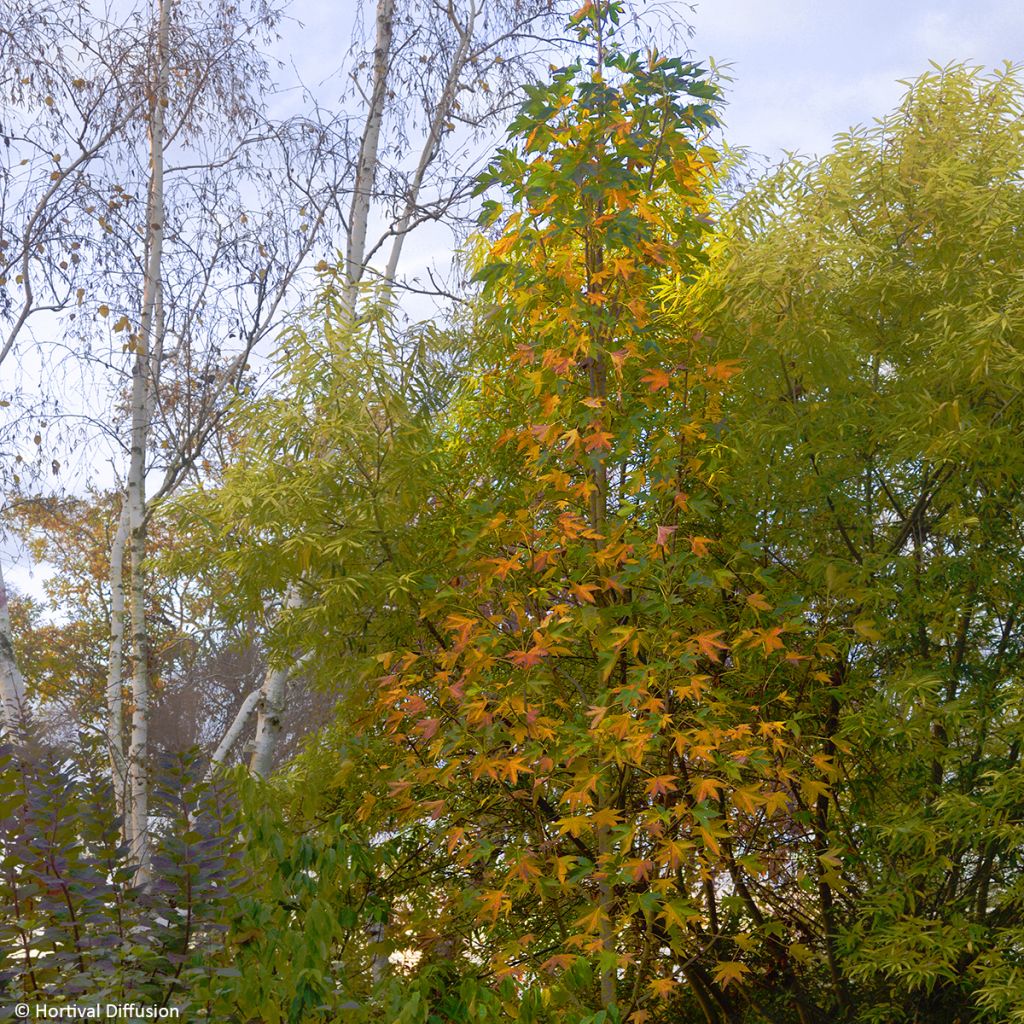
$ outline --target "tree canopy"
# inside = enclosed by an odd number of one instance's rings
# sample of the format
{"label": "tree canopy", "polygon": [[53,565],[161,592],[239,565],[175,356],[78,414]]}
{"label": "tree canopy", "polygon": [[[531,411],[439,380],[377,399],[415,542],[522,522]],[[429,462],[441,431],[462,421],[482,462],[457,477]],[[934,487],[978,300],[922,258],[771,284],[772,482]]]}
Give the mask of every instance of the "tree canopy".
{"label": "tree canopy", "polygon": [[[1024,87],[1015,68],[937,67],[912,83],[896,112],[841,136],[825,158],[792,158],[733,197],[718,139],[721,86],[705,67],[632,42],[623,3],[589,1],[567,19],[564,62],[525,86],[506,139],[474,182],[479,214],[451,315],[412,325],[402,313],[391,258],[375,285],[366,240],[394,36],[403,12],[381,0],[367,116],[355,153],[345,251],[310,268],[317,284],[279,335],[267,375],[239,365],[183,475],[151,501],[117,489],[17,501],[3,522],[61,570],[47,590],[51,609],[15,595],[0,630],[7,745],[0,750],[0,996],[30,1003],[133,1001],[236,1022],[385,1021],[406,1024],[1009,1024],[1024,1021],[1024,801],[1022,691],[1024,344]],[[133,460],[145,461],[161,396],[146,341],[135,343]],[[467,74],[476,15],[452,9],[454,65]],[[392,226],[401,239],[421,212],[407,189]],[[162,272],[148,275],[149,329],[158,335]],[[428,167],[440,130],[428,117]]]}

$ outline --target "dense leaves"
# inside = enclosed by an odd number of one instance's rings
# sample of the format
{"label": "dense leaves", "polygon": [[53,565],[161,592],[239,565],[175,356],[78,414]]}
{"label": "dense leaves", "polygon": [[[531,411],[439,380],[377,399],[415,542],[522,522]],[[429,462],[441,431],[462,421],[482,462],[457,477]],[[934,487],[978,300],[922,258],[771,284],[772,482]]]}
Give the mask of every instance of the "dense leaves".
{"label": "dense leaves", "polygon": [[720,348],[746,364],[728,414],[733,454],[725,505],[737,528],[755,533],[766,563],[782,568],[816,625],[835,647],[833,736],[836,783],[821,818],[823,841],[834,851],[844,879],[834,913],[842,964],[859,1020],[1020,1020],[1021,804],[1021,489],[1022,290],[1022,85],[1012,69],[986,77],[977,70],[954,67],[920,78],[893,116],[839,139],[835,153],[819,162],[793,163],[760,184],[732,213],[713,270],[686,301],[702,305]]}
{"label": "dense leaves", "polygon": [[[240,395],[225,426],[232,457],[154,521],[172,540],[152,563],[154,601],[168,608],[179,580],[222,640],[262,620],[269,663],[290,673],[292,693],[315,688],[332,711],[270,781],[207,770],[200,754],[169,763],[155,784],[153,883],[138,887],[96,756],[7,751],[0,785],[3,993],[29,998],[107,997],[177,1005],[223,1020],[518,1024],[998,1024],[1024,1020],[1024,795],[1021,666],[1024,263],[1024,92],[1014,70],[937,69],[914,84],[896,114],[843,137],[826,159],[790,162],[722,210],[720,158],[709,144],[719,92],[702,67],[618,43],[619,5],[585,3],[570,23],[587,55],[533,86],[479,184],[482,232],[467,250],[476,290],[451,324],[404,329],[386,293],[362,292],[355,314],[345,273],[323,268],[319,302],[283,335],[269,387]],[[88,527],[96,508],[73,501],[25,511],[23,535],[67,544],[65,588],[85,626],[109,568],[53,524],[58,512]],[[47,626],[26,606],[15,606],[30,686],[36,696],[100,676],[44,651]]]}
{"label": "dense leaves", "polygon": [[154,843],[152,884],[144,890],[135,883],[135,867],[122,840],[112,792],[106,780],[32,744],[0,749],[0,900],[4,909],[0,935],[0,989],[7,1000],[42,1004],[128,1002],[153,1006],[192,1006],[194,997],[220,969],[207,956],[221,946],[227,905],[243,880],[236,858],[239,845],[236,803],[221,785],[204,782],[195,757],[167,760],[158,774],[153,794],[160,827]]}

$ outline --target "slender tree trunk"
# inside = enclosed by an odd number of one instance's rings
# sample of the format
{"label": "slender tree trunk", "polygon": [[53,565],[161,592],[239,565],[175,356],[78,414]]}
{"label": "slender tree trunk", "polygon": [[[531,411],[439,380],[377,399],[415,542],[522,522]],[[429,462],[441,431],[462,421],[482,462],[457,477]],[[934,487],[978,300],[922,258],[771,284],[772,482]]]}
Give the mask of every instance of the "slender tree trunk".
{"label": "slender tree trunk", "polygon": [[144,884],[149,880],[148,791],[148,739],[150,688],[148,638],[146,624],[147,595],[143,566],[146,553],[147,512],[145,492],[146,452],[156,382],[151,377],[156,368],[162,342],[158,335],[163,326],[161,276],[165,217],[164,200],[164,115],[168,93],[170,0],[158,0],[156,71],[149,122],[150,164],[146,262],[139,333],[133,370],[131,458],[127,486],[129,515],[130,585],[133,672],[132,677],[133,712],[128,764],[129,783],[126,816],[130,821],[133,854],[138,865],[138,880]]}
{"label": "slender tree trunk", "polygon": [[450,19],[459,36],[459,42],[440,99],[429,124],[427,139],[411,181],[403,211],[394,228],[395,234],[384,275],[385,284],[390,288],[394,282],[401,254],[413,215],[417,207],[425,175],[436,154],[445,126],[452,112],[462,74],[468,59],[477,11],[477,5],[471,2],[466,17],[465,25],[458,25],[452,9]]}
{"label": "slender tree trunk", "polygon": [[126,501],[122,506],[117,528],[111,548],[110,569],[111,605],[111,627],[106,695],[107,722],[106,729],[112,780],[118,812],[122,822],[122,835],[131,844],[128,819],[125,813],[127,780],[123,729],[124,725],[123,702],[125,606],[124,573],[124,556],[129,530],[129,509]]}
{"label": "slender tree trunk", "polygon": [[232,722],[211,757],[211,770],[223,764],[228,755],[238,741],[252,717],[256,713],[264,691],[260,689],[248,694]]}
{"label": "slender tree trunk", "polygon": [[[265,777],[270,773],[283,731],[283,720],[287,708],[288,684],[291,673],[306,659],[304,655],[294,666],[268,669],[256,704],[257,718],[255,745],[250,761],[250,769],[254,775]],[[287,591],[284,606],[286,610],[301,607],[302,602],[297,586],[293,585]]]}
{"label": "slender tree trunk", "polygon": [[18,666],[13,647],[13,637],[8,605],[6,589],[0,564],[0,700],[2,715],[2,724],[10,738],[16,737],[26,722],[27,716],[24,682]]}
{"label": "slender tree trunk", "polygon": [[346,313],[354,317],[359,283],[363,274],[369,216],[379,159],[379,149],[383,117],[388,97],[388,79],[394,30],[395,0],[378,0],[376,20],[376,36],[373,61],[373,85],[360,149],[349,219],[345,267],[346,282],[343,297],[343,307]]}
{"label": "slender tree trunk", "polygon": [[274,758],[283,730],[283,717],[286,709],[289,672],[287,668],[268,670],[258,703],[258,715],[254,750],[250,762],[250,770],[256,775],[266,778],[272,767]]}
{"label": "slender tree trunk", "polygon": [[[351,322],[356,316],[359,283],[363,274],[369,218],[379,160],[379,151],[383,117],[388,97],[388,81],[394,32],[395,0],[379,0],[376,17],[376,35],[373,59],[373,83],[363,135],[360,146],[355,183],[350,207],[345,260],[345,282],[342,297],[342,316]],[[290,668],[274,668],[267,671],[255,708],[257,715],[255,746],[250,761],[250,771],[264,778],[270,772],[283,730],[283,718],[286,711]],[[241,724],[237,716],[218,748],[219,753],[237,724],[240,732],[251,712],[243,704]],[[302,603],[297,587],[291,586],[285,594],[285,608],[296,608]],[[230,744],[220,757],[225,757]],[[237,733],[230,743],[237,740]]]}

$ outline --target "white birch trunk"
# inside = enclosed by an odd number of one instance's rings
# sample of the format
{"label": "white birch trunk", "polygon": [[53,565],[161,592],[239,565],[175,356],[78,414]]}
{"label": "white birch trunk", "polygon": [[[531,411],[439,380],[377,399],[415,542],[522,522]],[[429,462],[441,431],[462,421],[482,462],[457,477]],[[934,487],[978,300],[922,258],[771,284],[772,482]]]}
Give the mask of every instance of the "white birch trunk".
{"label": "white birch trunk", "polygon": [[346,282],[343,297],[343,306],[346,313],[354,317],[357,303],[358,286],[364,269],[368,224],[378,164],[381,130],[388,94],[388,77],[390,68],[394,23],[395,0],[378,0],[376,20],[376,36],[373,61],[373,85],[360,149],[349,219],[345,269]]}
{"label": "white birch trunk", "polygon": [[156,72],[149,123],[150,155],[150,183],[146,230],[147,248],[140,327],[133,371],[131,456],[127,485],[130,557],[130,600],[132,635],[132,686],[133,708],[128,764],[128,805],[125,816],[129,823],[133,856],[137,864],[137,880],[144,885],[149,880],[148,745],[150,687],[146,619],[146,588],[143,566],[146,550],[146,500],[145,493],[146,455],[155,384],[151,377],[158,364],[162,340],[158,337],[163,322],[161,276],[165,214],[163,181],[164,161],[164,113],[167,101],[169,65],[169,19],[172,0],[158,0]]}
{"label": "white birch trunk", "polygon": [[470,3],[465,25],[459,26],[454,15],[454,10],[450,10],[450,18],[459,36],[458,47],[453,57],[444,88],[429,124],[427,138],[411,181],[402,213],[394,228],[395,234],[384,275],[385,285],[389,288],[393,285],[405,239],[409,231],[412,218],[416,210],[425,175],[436,155],[445,125],[449,120],[456,98],[461,76],[467,64],[477,11],[476,3]]}
{"label": "white birch trunk", "polygon": [[122,835],[128,843],[132,841],[125,813],[127,780],[123,729],[124,637],[125,621],[124,556],[129,530],[129,509],[126,501],[122,507],[112,545],[110,562],[111,626],[106,694],[106,731],[112,780],[118,813],[122,821]]}
{"label": "white birch trunk", "polygon": [[[349,217],[345,263],[345,283],[342,298],[342,315],[349,320],[355,320],[359,285],[364,269],[368,225],[378,165],[381,131],[388,95],[388,81],[394,32],[395,0],[379,0],[376,17],[376,34],[373,61],[373,85],[358,160]],[[283,730],[283,719],[287,709],[288,683],[292,668],[274,668],[267,671],[256,707],[257,715],[255,744],[250,763],[251,773],[263,777],[270,773]],[[300,602],[297,587],[291,586],[285,596],[285,608],[299,607]],[[227,738],[227,734],[218,747],[218,752]],[[228,732],[235,728],[237,717]]]}
{"label": "white birch trunk", "polygon": [[27,721],[27,709],[25,695],[24,682],[18,666],[13,647],[13,636],[8,605],[6,589],[0,564],[0,701],[2,716],[2,723],[9,739],[16,739]]}
{"label": "white birch trunk", "polygon": [[228,729],[211,757],[211,771],[221,765],[240,738],[252,717],[256,712],[264,691],[260,689],[248,694]]}
{"label": "white birch trunk", "polygon": [[253,774],[265,778],[272,768],[274,755],[278,746],[283,729],[283,719],[287,703],[289,670],[285,668],[268,670],[260,697],[254,750],[250,762],[250,769]]}
{"label": "white birch trunk", "polygon": [[[250,772],[264,778],[270,773],[283,731],[283,721],[287,708],[289,676],[307,658],[304,654],[294,666],[268,669],[257,701],[257,718],[255,744],[250,761]],[[284,607],[289,610],[301,607],[302,602],[297,586],[291,585],[286,595]]]}

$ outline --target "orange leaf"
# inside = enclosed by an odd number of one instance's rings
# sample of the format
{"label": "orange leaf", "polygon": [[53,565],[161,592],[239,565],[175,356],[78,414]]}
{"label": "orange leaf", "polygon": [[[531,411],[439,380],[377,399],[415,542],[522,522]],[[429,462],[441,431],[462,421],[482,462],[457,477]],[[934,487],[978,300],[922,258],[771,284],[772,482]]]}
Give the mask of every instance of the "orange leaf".
{"label": "orange leaf", "polygon": [[527,651],[513,652],[507,656],[508,660],[514,665],[519,668],[532,668],[539,664],[551,651],[539,644]]}
{"label": "orange leaf", "polygon": [[728,649],[728,645],[716,639],[723,634],[721,630],[700,635],[694,638],[703,653],[712,661],[716,662],[720,661],[717,651]]}
{"label": "orange leaf", "polygon": [[645,792],[650,796],[654,796],[667,795],[679,788],[675,785],[676,775],[663,775],[650,778],[645,785]]}
{"label": "orange leaf", "polygon": [[594,593],[598,592],[602,589],[594,584],[572,584],[571,588],[574,595],[582,602],[591,604],[595,603]]}
{"label": "orange leaf", "polygon": [[691,549],[699,558],[707,555],[709,546],[715,542],[711,538],[700,536],[694,536],[690,538]]}
{"label": "orange leaf", "polygon": [[677,984],[673,978],[668,977],[653,980],[650,984],[650,988],[656,998],[665,999],[671,995]]}
{"label": "orange leaf", "polygon": [[693,784],[692,789],[695,801],[699,803],[708,798],[717,798],[720,791],[724,788],[724,784],[720,780],[713,778],[701,778]]}
{"label": "orange leaf", "polygon": [[604,450],[610,450],[613,435],[606,431],[596,430],[587,437],[584,442],[584,447],[587,451]]}
{"label": "orange leaf", "polygon": [[670,376],[665,370],[652,368],[641,378],[642,382],[647,383],[650,391],[653,393],[668,387],[670,383]]}
{"label": "orange leaf", "polygon": [[729,379],[740,372],[742,368],[738,361],[732,360],[728,360],[716,364],[708,368],[707,373],[710,378],[725,381]]}
{"label": "orange leaf", "polygon": [[493,890],[482,893],[479,899],[478,917],[490,919],[491,923],[495,923],[500,913],[505,912],[511,908],[511,902],[506,896],[503,890]]}

